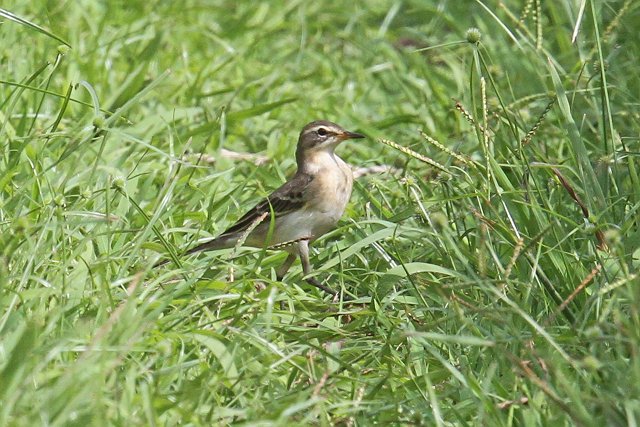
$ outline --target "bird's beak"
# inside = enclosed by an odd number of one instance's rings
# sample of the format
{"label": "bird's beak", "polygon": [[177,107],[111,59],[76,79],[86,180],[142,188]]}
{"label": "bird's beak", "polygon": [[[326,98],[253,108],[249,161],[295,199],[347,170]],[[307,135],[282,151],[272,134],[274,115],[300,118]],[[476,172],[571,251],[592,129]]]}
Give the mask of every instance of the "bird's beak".
{"label": "bird's beak", "polygon": [[348,131],[344,131],[341,135],[340,133],[340,140],[354,139],[358,139],[365,138],[365,136],[361,134],[353,132]]}

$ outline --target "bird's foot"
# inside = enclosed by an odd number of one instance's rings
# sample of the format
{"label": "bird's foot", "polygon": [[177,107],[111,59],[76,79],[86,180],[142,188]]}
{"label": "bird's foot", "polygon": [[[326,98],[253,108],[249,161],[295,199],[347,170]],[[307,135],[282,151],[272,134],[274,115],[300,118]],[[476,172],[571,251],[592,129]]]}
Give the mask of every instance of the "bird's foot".
{"label": "bird's foot", "polygon": [[335,297],[337,294],[337,292],[327,286],[323,284],[318,280],[316,279],[311,277],[306,279],[307,283],[322,290],[327,293]]}
{"label": "bird's foot", "polygon": [[[333,297],[333,302],[339,301],[340,297],[340,293],[325,285],[318,280],[312,277],[305,279],[305,281],[311,285],[327,293]],[[343,301],[349,301],[353,299],[346,295],[345,295],[343,297]],[[275,278],[282,283],[284,277],[279,275]]]}
{"label": "bird's foot", "polygon": [[[340,299],[340,293],[334,290],[323,284],[318,280],[312,277],[305,280],[311,285],[320,289],[329,294],[333,297],[333,302],[338,302]],[[353,300],[347,295],[343,295],[342,300],[347,301]]]}

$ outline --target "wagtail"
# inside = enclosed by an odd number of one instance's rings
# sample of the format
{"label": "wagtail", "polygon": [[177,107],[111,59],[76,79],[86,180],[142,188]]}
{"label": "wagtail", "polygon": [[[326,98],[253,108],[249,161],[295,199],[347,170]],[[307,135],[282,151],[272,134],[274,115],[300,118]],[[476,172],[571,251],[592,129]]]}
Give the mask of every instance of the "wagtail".
{"label": "wagtail", "polygon": [[[234,247],[240,243],[245,246],[282,249],[290,253],[277,272],[278,281],[282,279],[298,256],[301,261],[304,275],[308,276],[312,270],[309,258],[309,245],[334,227],[343,214],[352,192],[353,176],[350,166],[334,153],[335,148],[343,141],[350,139],[365,138],[361,134],[348,131],[336,124],[328,121],[314,121],[304,127],[299,136],[296,152],[297,170],[294,176],[244,215],[233,225],[216,238],[198,245],[188,250],[185,255],[201,251],[214,250]],[[336,292],[312,277],[307,277],[306,282],[334,296]]]}

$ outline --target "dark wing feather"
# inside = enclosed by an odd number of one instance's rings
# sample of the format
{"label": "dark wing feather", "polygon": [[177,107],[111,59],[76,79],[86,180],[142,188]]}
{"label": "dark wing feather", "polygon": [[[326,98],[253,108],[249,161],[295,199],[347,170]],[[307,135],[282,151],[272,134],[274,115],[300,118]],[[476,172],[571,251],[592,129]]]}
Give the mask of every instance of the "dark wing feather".
{"label": "dark wing feather", "polygon": [[313,179],[313,176],[304,173],[298,172],[293,178],[284,184],[240,218],[237,222],[222,233],[221,236],[244,231],[256,221],[259,217],[265,213],[270,214],[272,208],[275,216],[278,217],[302,207],[306,201],[304,196],[306,190]]}

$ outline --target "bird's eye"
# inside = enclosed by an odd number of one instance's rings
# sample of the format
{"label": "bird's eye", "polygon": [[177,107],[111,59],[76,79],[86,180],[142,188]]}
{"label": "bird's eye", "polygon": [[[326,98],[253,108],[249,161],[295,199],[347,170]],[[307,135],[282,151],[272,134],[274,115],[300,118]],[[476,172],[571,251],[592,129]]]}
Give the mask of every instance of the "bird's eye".
{"label": "bird's eye", "polygon": [[317,130],[317,134],[320,136],[325,136],[327,135],[327,131],[326,129],[321,127]]}

